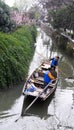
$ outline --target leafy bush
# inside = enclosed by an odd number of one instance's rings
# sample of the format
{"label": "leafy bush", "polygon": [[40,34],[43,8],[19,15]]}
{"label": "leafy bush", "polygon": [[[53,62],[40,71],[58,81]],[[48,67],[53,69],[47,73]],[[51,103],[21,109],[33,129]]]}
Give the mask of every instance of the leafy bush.
{"label": "leafy bush", "polygon": [[31,57],[32,58],[34,50],[34,41],[36,37],[36,35],[34,37],[34,39],[32,33],[34,30],[35,34],[36,34],[37,33],[35,27],[31,26],[23,26],[22,28],[18,28],[15,32],[6,34],[7,33],[1,33],[0,31],[0,40],[1,38],[0,43],[0,88],[5,88],[11,86],[15,85],[14,84],[19,82],[25,80],[25,78],[27,74],[28,69],[30,61]]}

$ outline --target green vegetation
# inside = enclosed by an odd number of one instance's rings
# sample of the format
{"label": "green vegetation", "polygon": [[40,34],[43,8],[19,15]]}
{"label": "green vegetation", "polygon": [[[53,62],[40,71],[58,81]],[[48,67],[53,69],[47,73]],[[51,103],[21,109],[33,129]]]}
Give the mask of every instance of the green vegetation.
{"label": "green vegetation", "polygon": [[0,88],[7,88],[11,86],[14,86],[14,84],[18,83],[25,80],[27,72],[28,72],[28,69],[30,61],[33,55],[34,49],[34,44],[37,33],[36,29],[35,27],[31,25],[32,26],[25,26],[18,28],[15,32],[6,34],[7,33],[4,33],[0,32]]}
{"label": "green vegetation", "polygon": [[13,31],[16,27],[15,23],[11,20],[10,15],[10,10],[9,6],[5,4],[2,0],[0,0],[0,31],[6,32]]}
{"label": "green vegetation", "polygon": [[[74,57],[74,51],[73,47],[74,49],[74,45],[72,41],[72,40],[68,39],[71,37],[73,39],[74,37],[74,1],[73,1],[69,4],[65,4],[67,5],[62,6],[59,8],[55,10],[54,9],[50,11],[49,10],[49,14],[51,14],[51,17],[49,17],[49,21],[50,20],[53,27],[55,29],[53,33],[52,32],[52,37],[55,41],[56,45],[60,48],[68,55],[72,57]],[[62,31],[65,35],[69,36],[69,38],[68,38],[59,34],[61,34]]]}
{"label": "green vegetation", "polygon": [[71,4],[59,9],[55,11],[56,10],[51,11],[51,14],[53,18],[53,21],[51,22],[54,28],[57,29],[62,29],[60,28],[64,29],[64,31],[67,29],[72,30],[74,35],[74,3],[73,1]]}

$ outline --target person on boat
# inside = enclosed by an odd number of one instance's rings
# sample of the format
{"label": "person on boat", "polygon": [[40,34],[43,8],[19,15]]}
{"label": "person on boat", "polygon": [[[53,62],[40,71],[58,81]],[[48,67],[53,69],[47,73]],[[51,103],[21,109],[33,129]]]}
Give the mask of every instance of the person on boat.
{"label": "person on boat", "polygon": [[[57,78],[57,73],[54,69],[54,67],[49,68],[45,73],[44,76],[44,88],[50,83],[52,82],[50,81],[55,81]],[[48,86],[45,90],[45,94],[46,92],[48,88]]]}
{"label": "person on boat", "polygon": [[57,56],[55,57],[50,59],[49,61],[51,61],[51,67],[53,68],[54,66],[54,71],[57,67],[58,69],[58,64],[59,56]]}

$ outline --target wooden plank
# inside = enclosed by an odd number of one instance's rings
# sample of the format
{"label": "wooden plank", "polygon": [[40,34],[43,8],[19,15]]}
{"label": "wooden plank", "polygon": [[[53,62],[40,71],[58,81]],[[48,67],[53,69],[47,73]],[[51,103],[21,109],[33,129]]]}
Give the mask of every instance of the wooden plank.
{"label": "wooden plank", "polygon": [[44,82],[44,81],[43,77],[37,77],[36,79],[40,81]]}
{"label": "wooden plank", "polygon": [[31,82],[39,84],[42,84],[43,86],[44,82],[40,82],[39,80],[34,79],[32,80],[31,81]]}

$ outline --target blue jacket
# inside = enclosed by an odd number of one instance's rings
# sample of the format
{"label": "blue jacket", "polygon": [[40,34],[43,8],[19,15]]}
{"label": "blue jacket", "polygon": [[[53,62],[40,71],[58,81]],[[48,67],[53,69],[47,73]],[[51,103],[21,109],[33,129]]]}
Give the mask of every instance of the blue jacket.
{"label": "blue jacket", "polygon": [[44,82],[49,83],[51,80],[49,76],[48,75],[49,71],[50,72],[48,69],[44,75]]}
{"label": "blue jacket", "polygon": [[50,59],[52,60],[51,65],[51,66],[55,66],[54,67],[58,65],[58,60],[54,58]]}

